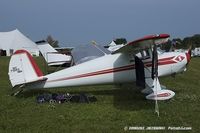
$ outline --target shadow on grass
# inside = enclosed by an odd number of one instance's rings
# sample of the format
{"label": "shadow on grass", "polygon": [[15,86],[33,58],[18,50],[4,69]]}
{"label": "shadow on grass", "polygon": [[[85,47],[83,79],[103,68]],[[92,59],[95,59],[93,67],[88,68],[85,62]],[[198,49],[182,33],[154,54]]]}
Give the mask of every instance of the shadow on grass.
{"label": "shadow on grass", "polygon": [[82,93],[89,94],[96,96],[98,101],[97,104],[102,102],[103,101],[99,101],[98,97],[101,97],[107,99],[105,100],[110,100],[106,98],[109,96],[113,96],[113,104],[115,108],[122,110],[136,111],[137,110],[151,109],[154,108],[154,103],[153,101],[149,101],[145,99],[145,95],[141,93],[139,88],[138,88],[133,85],[123,85],[121,86],[108,86],[90,87],[82,87],[77,90],[76,88],[70,89],[63,89],[57,90],[59,89],[51,90],[31,90],[25,91],[16,96],[19,98],[25,98],[37,96],[37,95],[47,93],[67,93],[67,92],[71,94],[78,94]]}
{"label": "shadow on grass", "polygon": [[88,91],[85,93],[90,93],[94,95],[99,95],[104,96],[109,95],[113,96],[113,104],[115,108],[122,110],[134,111],[139,110],[150,109],[154,108],[154,103],[153,101],[149,101],[145,99],[145,95],[140,92],[140,89],[132,85],[122,85],[124,86],[119,86],[115,87],[115,89],[104,90],[100,90]]}

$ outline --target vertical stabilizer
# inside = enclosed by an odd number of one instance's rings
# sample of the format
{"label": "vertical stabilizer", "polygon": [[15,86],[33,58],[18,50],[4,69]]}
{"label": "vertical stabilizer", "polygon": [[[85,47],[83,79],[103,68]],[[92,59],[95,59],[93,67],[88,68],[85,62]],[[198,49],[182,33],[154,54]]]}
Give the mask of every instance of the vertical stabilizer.
{"label": "vertical stabilizer", "polygon": [[30,54],[25,50],[17,50],[12,56],[10,60],[9,67],[9,73],[8,71],[10,81],[13,87],[16,87],[14,86],[19,85],[32,82],[37,81],[43,78],[43,74],[39,68]]}

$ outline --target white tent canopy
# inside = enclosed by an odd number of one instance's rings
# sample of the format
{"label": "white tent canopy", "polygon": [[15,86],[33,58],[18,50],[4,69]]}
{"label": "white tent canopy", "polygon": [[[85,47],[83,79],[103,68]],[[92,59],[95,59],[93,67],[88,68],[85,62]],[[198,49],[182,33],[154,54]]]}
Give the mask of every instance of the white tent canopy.
{"label": "white tent canopy", "polygon": [[38,49],[36,44],[28,38],[21,33],[18,29],[15,30],[7,32],[0,32],[0,49],[6,50],[7,57],[8,56],[9,56],[13,54],[16,50],[23,49],[27,50],[30,53],[35,56],[39,56],[39,49]]}

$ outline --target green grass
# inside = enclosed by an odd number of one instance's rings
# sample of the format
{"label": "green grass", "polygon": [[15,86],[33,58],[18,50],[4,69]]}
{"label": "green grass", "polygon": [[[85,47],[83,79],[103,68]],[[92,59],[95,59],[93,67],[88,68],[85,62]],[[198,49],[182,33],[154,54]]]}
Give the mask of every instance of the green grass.
{"label": "green grass", "polygon": [[[34,91],[27,91],[16,97],[10,96],[11,90],[11,86],[7,76],[9,59],[8,57],[0,57],[0,133],[4,132],[19,133],[40,132],[38,133],[48,132],[52,133],[59,132],[124,132],[124,126],[192,126],[192,132],[198,132],[200,129],[199,125],[200,121],[200,72],[199,68],[200,64],[200,58],[193,58],[187,71],[182,74],[178,74],[175,78],[171,77],[167,77],[161,78],[161,83],[165,85],[176,93],[175,97],[169,101],[159,101],[160,117],[158,117],[154,112],[154,102],[146,100],[143,94],[141,94],[139,89],[133,85],[112,86],[112,85],[101,86],[79,87],[74,88],[54,89],[46,91],[42,90]],[[37,104],[35,100],[37,95],[48,91],[53,92],[61,92],[78,93],[83,92],[97,96],[98,102],[87,104],[76,103],[54,104],[56,105],[44,104]],[[42,58],[35,58],[40,66],[44,70],[44,64]],[[141,133],[146,131],[137,131]],[[152,133],[157,131],[148,131]]]}

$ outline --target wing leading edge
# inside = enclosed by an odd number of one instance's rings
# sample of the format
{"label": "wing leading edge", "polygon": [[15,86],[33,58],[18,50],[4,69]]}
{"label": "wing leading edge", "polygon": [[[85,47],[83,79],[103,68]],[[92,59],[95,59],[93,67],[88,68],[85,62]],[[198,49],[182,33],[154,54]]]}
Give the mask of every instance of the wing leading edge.
{"label": "wing leading edge", "polygon": [[112,54],[119,53],[136,53],[142,50],[151,48],[152,46],[152,45],[156,44],[157,45],[162,44],[167,42],[170,36],[171,35],[165,34],[160,34],[158,35],[152,35],[146,36],[142,38],[128,43],[124,46],[117,50],[113,52],[112,53]]}

